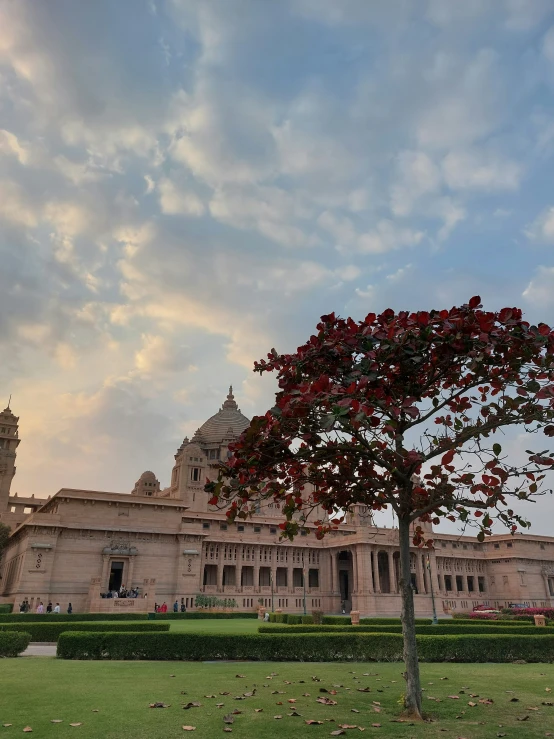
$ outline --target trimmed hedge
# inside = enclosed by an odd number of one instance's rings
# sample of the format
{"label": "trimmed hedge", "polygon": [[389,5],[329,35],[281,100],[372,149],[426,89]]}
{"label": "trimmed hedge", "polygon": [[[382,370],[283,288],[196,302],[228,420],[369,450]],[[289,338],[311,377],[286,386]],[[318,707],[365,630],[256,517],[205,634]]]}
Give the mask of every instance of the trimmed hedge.
{"label": "trimmed hedge", "polygon": [[99,613],[45,614],[29,613],[25,614],[17,613],[0,614],[0,623],[12,623],[16,621],[27,623],[30,622],[43,622],[49,619],[58,622],[109,621],[145,621],[148,617],[146,613],[117,613],[113,614],[107,613]]}
{"label": "trimmed hedge", "polygon": [[[461,625],[416,625],[416,633],[423,635],[504,634],[522,634],[526,635],[543,634],[554,634],[554,628],[529,626],[523,630],[517,627],[500,627],[487,624],[473,624],[469,626]],[[260,625],[257,632],[265,634],[272,633],[288,634],[303,633],[392,633],[402,633],[402,625],[364,625],[356,626],[348,625],[344,626],[322,625],[285,625],[276,624],[272,625]]]}
{"label": "trimmed hedge", "polygon": [[32,623],[0,624],[0,634],[8,632],[15,632],[23,630],[29,634],[32,642],[57,642],[60,634],[69,631],[81,631],[85,630],[93,632],[101,631],[120,632],[167,632],[170,628],[170,624],[148,622],[128,624],[86,623],[88,622],[70,623],[41,622],[43,623]]}
{"label": "trimmed hedge", "polygon": [[154,613],[149,614],[149,618],[157,620],[208,619],[258,619],[258,612],[214,612],[192,611],[183,613],[180,612]]}
{"label": "trimmed hedge", "polygon": [[6,604],[0,604],[0,614],[8,614],[12,613],[13,609],[13,604],[9,603],[4,603]]}
{"label": "trimmed hedge", "polygon": [[0,657],[16,657],[26,649],[31,639],[31,635],[28,633],[20,631],[11,631],[9,632],[0,632]]}
{"label": "trimmed hedge", "polygon": [[[234,635],[163,633],[70,632],[61,634],[58,643],[57,656],[66,659],[161,660],[187,660],[191,661],[224,660],[301,661],[311,662],[330,661],[350,662],[385,661],[402,661],[403,643],[401,634],[272,634]],[[496,634],[492,635],[417,635],[420,660],[431,662],[512,662],[517,659],[532,662],[552,662],[554,658],[554,635],[538,635],[528,636]]]}
{"label": "trimmed hedge", "polygon": [[[401,625],[401,618],[395,618],[367,617],[365,618],[360,618],[360,625]],[[433,620],[429,618],[415,618],[415,625],[431,625]]]}

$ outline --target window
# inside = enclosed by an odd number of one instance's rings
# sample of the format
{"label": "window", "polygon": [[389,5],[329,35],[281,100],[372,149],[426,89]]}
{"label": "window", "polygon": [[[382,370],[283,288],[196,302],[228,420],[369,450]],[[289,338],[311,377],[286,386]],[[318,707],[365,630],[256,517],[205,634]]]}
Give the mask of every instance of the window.
{"label": "window", "polygon": [[456,588],[458,592],[464,591],[463,590],[463,580],[462,576],[457,575],[456,578]]}
{"label": "window", "polygon": [[275,534],[277,533],[277,529],[274,527],[270,527],[270,534]]}
{"label": "window", "polygon": [[238,532],[244,532],[245,530],[245,526],[243,525],[238,525],[237,528]]}
{"label": "window", "polygon": [[464,551],[465,550],[467,550],[467,546],[465,543],[463,546]]}
{"label": "window", "polygon": [[203,522],[202,527],[204,529],[210,529],[210,523],[206,522]]}
{"label": "window", "polygon": [[191,467],[191,481],[196,482],[200,481],[201,477],[201,469],[197,467],[193,467],[192,469]]}
{"label": "window", "polygon": [[226,523],[221,523],[220,526],[220,530],[227,530],[228,527]]}
{"label": "window", "polygon": [[495,542],[494,547],[495,549],[499,549],[500,548],[500,544],[496,543]]}
{"label": "window", "polygon": [[319,569],[309,569],[308,578],[308,583],[310,588],[319,588]]}
{"label": "window", "polygon": [[467,586],[468,592],[474,592],[474,577],[472,576],[468,576],[467,579]]}
{"label": "window", "polygon": [[545,545],[541,543],[540,545],[540,549],[543,550],[545,550]]}
{"label": "window", "polygon": [[259,526],[254,526],[254,533],[260,533],[261,531],[261,527]]}
{"label": "window", "polygon": [[445,590],[448,591],[452,591],[452,579],[450,575],[446,575],[444,576]]}
{"label": "window", "polygon": [[479,576],[478,579],[478,588],[480,593],[485,592],[485,579],[483,576]]}
{"label": "window", "polygon": [[446,548],[447,546],[446,542],[441,542],[441,544],[442,548]]}
{"label": "window", "polygon": [[508,542],[507,544],[507,548],[511,548],[513,547],[513,543],[512,542]]}
{"label": "window", "polygon": [[304,529],[302,529],[300,533],[301,535],[302,536],[306,536],[308,532]]}

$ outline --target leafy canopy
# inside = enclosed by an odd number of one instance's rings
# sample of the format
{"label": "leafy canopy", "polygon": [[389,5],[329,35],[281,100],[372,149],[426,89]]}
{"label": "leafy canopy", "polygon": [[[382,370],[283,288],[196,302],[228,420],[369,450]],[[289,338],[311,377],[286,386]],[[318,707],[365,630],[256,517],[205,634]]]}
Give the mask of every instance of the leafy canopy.
{"label": "leafy canopy", "polygon": [[[363,321],[323,315],[314,335],[292,355],[273,351],[254,366],[257,373],[277,371],[279,389],[275,407],[255,419],[231,448],[232,456],[222,467],[217,481],[206,483],[211,505],[226,507],[230,521],[253,514],[258,499],[271,499],[282,508],[285,520],[281,525],[284,535],[292,539],[314,508],[321,514],[316,522],[318,538],[335,526],[333,517],[359,503],[374,511],[391,507],[402,520],[439,523],[441,517],[477,524],[481,541],[496,517],[513,531],[529,524],[509,506],[509,498],[528,500],[543,492],[544,471],[554,468],[554,453],[527,451],[527,462],[515,468],[504,455],[496,439],[500,430],[513,425],[554,437],[554,333],[547,324],[529,325],[518,308],[505,308],[496,313],[482,310],[480,297],[473,297],[468,304],[447,310],[411,313],[386,310],[379,315],[370,312]],[[425,542],[421,526],[416,525],[415,543]]]}

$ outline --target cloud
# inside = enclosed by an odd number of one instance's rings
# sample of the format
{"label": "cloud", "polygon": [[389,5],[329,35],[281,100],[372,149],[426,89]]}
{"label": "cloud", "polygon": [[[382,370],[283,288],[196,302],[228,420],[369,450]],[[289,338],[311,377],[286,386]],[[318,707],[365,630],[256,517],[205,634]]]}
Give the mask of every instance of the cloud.
{"label": "cloud", "polygon": [[442,162],[442,167],[446,184],[451,190],[482,190],[486,191],[503,190],[516,190],[519,186],[522,173],[521,166],[516,162],[486,154],[466,151],[455,151],[448,154]]}
{"label": "cloud", "polygon": [[531,304],[541,308],[551,308],[554,304],[554,267],[539,266],[535,274],[521,295]]}
{"label": "cloud", "polygon": [[182,189],[169,179],[162,179],[157,185],[160,195],[160,206],[162,213],[173,215],[179,214],[197,217],[203,215],[205,211],[205,207],[202,201],[194,191]]}
{"label": "cloud", "polygon": [[525,232],[526,236],[531,240],[550,244],[554,244],[554,206],[550,206],[545,209],[539,214],[535,220],[526,227]]}

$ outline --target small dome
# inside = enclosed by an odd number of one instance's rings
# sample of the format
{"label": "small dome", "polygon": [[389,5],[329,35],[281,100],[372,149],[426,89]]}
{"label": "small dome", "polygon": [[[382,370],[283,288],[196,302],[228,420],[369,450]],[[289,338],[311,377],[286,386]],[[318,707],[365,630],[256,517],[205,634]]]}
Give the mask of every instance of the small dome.
{"label": "small dome", "polygon": [[143,480],[147,479],[151,480],[155,480],[156,478],[155,474],[151,471],[146,471],[141,474],[140,479]]}
{"label": "small dome", "polygon": [[249,419],[243,415],[238,407],[233,395],[232,388],[230,386],[228,395],[220,410],[206,421],[196,432],[195,436],[200,442],[209,443],[219,443],[223,441],[238,437],[250,424]]}

